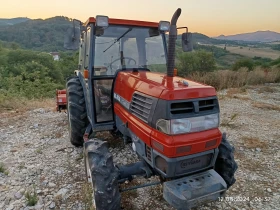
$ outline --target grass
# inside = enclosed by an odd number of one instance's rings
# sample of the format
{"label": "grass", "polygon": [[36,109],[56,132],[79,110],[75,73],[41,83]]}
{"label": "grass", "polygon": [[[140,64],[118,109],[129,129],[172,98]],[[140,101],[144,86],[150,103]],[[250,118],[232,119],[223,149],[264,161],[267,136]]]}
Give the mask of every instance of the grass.
{"label": "grass", "polygon": [[42,148],[37,148],[36,151],[36,153],[41,154],[42,154]]}
{"label": "grass", "polygon": [[271,83],[280,82],[280,68],[272,68],[267,72],[263,69],[258,67],[254,70],[249,72],[247,68],[242,68],[237,71],[227,70],[220,70],[212,72],[195,72],[189,75],[187,78],[195,81],[215,87],[217,91],[218,90],[233,88],[240,88],[245,87],[249,85],[259,85],[267,83]]}
{"label": "grass", "polygon": [[84,160],[84,153],[82,151],[75,160],[78,162],[80,162],[83,158]]}
{"label": "grass", "polygon": [[[279,58],[280,54],[280,52],[276,50],[273,50],[269,48],[254,48],[246,47],[240,48],[240,46],[227,46],[226,49],[231,53],[237,54],[253,58],[254,57],[261,57],[266,58],[275,59]],[[214,45],[217,47],[224,48],[224,45]]]}
{"label": "grass", "polygon": [[233,121],[239,116],[237,115],[239,114],[235,113],[231,115],[229,119],[222,120],[224,121],[221,123],[221,126],[228,127],[233,127]]}
{"label": "grass", "polygon": [[240,88],[231,88],[227,90],[227,95],[242,94],[246,94],[247,93],[247,89],[244,87]]}
{"label": "grass", "polygon": [[9,173],[5,167],[3,163],[0,163],[0,173],[5,173],[3,174],[8,175]]}
{"label": "grass", "polygon": [[244,136],[243,138],[242,136],[243,143],[244,141],[244,146],[249,149],[253,149],[257,148],[266,149],[268,148],[268,143],[266,142],[261,141],[258,137],[252,137]]}
{"label": "grass", "polygon": [[247,95],[247,88],[249,87],[245,86],[244,87],[238,88],[232,88],[228,89],[226,95],[224,95],[228,98],[233,98],[242,100],[246,100],[247,101],[252,99]]}
{"label": "grass", "polygon": [[266,86],[262,87],[258,90],[258,93],[272,93],[277,92],[277,89],[272,87]]}
{"label": "grass", "polygon": [[25,164],[22,162],[21,162],[18,167],[19,167],[20,171],[21,170],[25,168]]}
{"label": "grass", "polygon": [[25,194],[26,202],[27,202],[27,206],[35,206],[38,201],[38,198],[36,193],[35,192],[35,187],[33,191],[34,192],[29,192],[28,190]]}
{"label": "grass", "polygon": [[26,98],[18,97],[9,97],[1,98],[1,94],[0,97],[0,113],[3,112],[14,110],[18,113],[39,108],[49,108],[51,107],[54,112],[56,109],[55,100],[53,99],[32,99],[30,100]]}
{"label": "grass", "polygon": [[2,163],[0,163],[0,173],[4,173],[5,171],[4,164]]}
{"label": "grass", "polygon": [[251,105],[254,107],[267,110],[273,110],[280,111],[280,106],[272,105],[272,104],[257,102],[255,102]]}
{"label": "grass", "polygon": [[92,199],[92,195],[93,191],[90,183],[86,182],[85,181],[82,185],[81,194],[81,199],[84,205],[84,209],[87,210],[95,210],[95,208],[93,206]]}

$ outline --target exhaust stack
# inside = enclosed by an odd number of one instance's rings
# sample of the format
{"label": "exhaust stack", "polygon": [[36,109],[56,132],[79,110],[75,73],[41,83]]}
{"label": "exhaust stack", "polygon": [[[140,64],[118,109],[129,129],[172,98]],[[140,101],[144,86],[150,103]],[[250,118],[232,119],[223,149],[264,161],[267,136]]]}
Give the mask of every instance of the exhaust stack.
{"label": "exhaust stack", "polygon": [[177,36],[177,28],[176,24],[179,17],[181,13],[181,8],[178,8],[174,14],[171,20],[171,23],[169,32],[169,36],[168,53],[167,70],[167,76],[170,77],[174,77],[175,58],[175,48]]}

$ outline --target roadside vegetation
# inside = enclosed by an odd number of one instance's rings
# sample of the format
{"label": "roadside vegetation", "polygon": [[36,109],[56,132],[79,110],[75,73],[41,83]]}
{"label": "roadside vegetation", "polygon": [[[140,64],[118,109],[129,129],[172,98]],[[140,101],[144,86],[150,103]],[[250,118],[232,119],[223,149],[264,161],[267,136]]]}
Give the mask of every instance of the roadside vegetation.
{"label": "roadside vegetation", "polygon": [[[177,67],[179,76],[181,76],[196,81],[213,86],[218,90],[229,88],[238,88],[250,85],[257,85],[267,83],[271,83],[280,82],[280,58],[273,60],[268,58],[258,57],[250,58],[232,54],[225,49],[222,49],[214,46],[198,45],[194,45],[194,52],[190,53],[184,53],[177,49]],[[237,56],[237,58],[230,66],[229,61],[229,56],[233,57]]]}
{"label": "roadside vegetation", "polygon": [[[60,61],[54,61],[52,56],[48,53],[44,51],[35,51],[27,49],[22,49],[17,43],[11,42],[0,42],[0,110],[14,109],[20,106],[30,104],[28,101],[33,101],[39,99],[43,101],[49,98],[55,98],[55,89],[61,89],[65,88],[65,82],[67,77],[73,75],[73,71],[77,68],[78,58],[78,52],[60,51]],[[189,79],[213,86],[218,90],[226,88],[238,88],[250,85],[255,85],[269,83],[280,82],[280,57],[274,60],[269,58],[257,57],[252,58],[231,53],[227,49],[227,45],[223,48],[215,46],[195,44],[193,53],[184,53],[181,48],[179,39],[176,46],[176,67],[178,70],[178,75]],[[201,39],[205,37],[197,36]]]}
{"label": "roadside vegetation", "polygon": [[[54,97],[56,89],[64,88],[65,84],[65,79],[69,76],[73,74],[73,72],[77,67],[78,53],[68,54],[64,52],[60,52],[61,59],[58,61],[54,61],[52,56],[45,52],[27,50],[19,49],[5,48],[0,44],[0,109],[6,108],[6,105],[11,104],[11,101],[19,103],[23,98],[28,100],[35,99],[40,99]],[[12,99],[17,99],[16,101]]]}

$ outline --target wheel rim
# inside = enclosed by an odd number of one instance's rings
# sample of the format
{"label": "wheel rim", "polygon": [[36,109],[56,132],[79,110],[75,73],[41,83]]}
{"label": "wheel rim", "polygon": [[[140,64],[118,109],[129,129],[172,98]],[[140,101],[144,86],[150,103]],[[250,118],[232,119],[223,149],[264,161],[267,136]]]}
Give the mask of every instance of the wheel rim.
{"label": "wheel rim", "polygon": [[94,188],[92,180],[91,170],[89,166],[89,162],[87,156],[86,159],[86,171],[87,181],[91,183],[92,191],[92,203],[93,207],[96,207],[95,198]]}

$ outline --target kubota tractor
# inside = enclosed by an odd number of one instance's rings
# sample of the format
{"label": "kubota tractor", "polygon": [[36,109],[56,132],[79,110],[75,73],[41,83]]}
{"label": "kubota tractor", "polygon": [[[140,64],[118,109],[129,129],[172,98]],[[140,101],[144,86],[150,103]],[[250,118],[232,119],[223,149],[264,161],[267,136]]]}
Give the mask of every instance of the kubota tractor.
{"label": "kubota tractor", "polygon": [[[174,13],[171,21],[150,22],[107,18],[107,16],[99,16],[89,18],[87,22],[79,27],[70,28],[65,39],[65,48],[72,49],[78,47],[80,52],[78,69],[75,76],[67,79],[67,103],[70,141],[74,146],[84,146],[86,174],[93,187],[93,202],[97,210],[115,210],[120,209],[121,198],[119,184],[141,175],[145,177],[159,176],[163,187],[163,198],[176,209],[189,209],[205,203],[217,200],[235,181],[234,174],[237,168],[233,153],[233,148],[219,129],[220,114],[219,105],[215,89],[210,86],[191,81],[174,75],[175,57],[175,44],[177,37],[177,21],[181,13],[181,8]],[[125,144],[130,144],[132,149],[139,156],[139,162],[121,166],[116,166],[108,149],[108,143],[92,137],[96,132],[107,131],[121,134]],[[191,33],[182,33],[182,49],[187,52],[192,50]]]}

